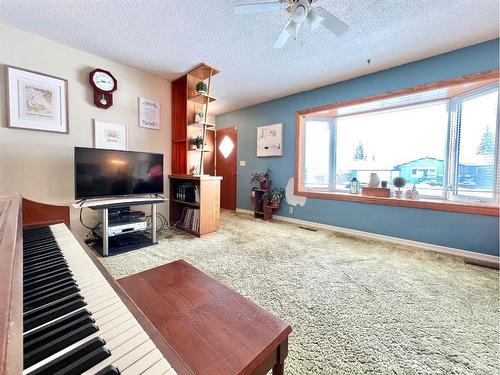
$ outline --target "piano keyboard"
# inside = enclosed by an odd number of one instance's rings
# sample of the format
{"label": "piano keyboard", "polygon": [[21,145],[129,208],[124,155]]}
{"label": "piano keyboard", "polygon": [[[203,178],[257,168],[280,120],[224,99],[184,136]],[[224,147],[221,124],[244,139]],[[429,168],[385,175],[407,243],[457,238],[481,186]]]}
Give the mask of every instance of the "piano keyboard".
{"label": "piano keyboard", "polygon": [[111,375],[116,374],[143,374],[148,375],[165,374],[172,375],[176,373],[112,288],[86,253],[64,224],[56,225],[24,231],[23,278],[24,374],[40,375],[85,374]]}

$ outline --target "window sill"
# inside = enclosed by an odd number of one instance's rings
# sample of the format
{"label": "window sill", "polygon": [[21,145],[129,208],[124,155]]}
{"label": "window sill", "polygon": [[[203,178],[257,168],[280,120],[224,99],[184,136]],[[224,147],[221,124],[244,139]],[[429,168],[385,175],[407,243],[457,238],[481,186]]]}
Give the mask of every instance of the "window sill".
{"label": "window sill", "polygon": [[357,202],[363,203],[406,207],[435,210],[464,213],[499,217],[499,207],[485,204],[473,204],[449,201],[421,199],[419,200],[413,200],[402,198],[389,198],[355,195],[347,193],[315,192],[311,191],[296,191],[295,194],[301,196],[312,198],[323,199]]}

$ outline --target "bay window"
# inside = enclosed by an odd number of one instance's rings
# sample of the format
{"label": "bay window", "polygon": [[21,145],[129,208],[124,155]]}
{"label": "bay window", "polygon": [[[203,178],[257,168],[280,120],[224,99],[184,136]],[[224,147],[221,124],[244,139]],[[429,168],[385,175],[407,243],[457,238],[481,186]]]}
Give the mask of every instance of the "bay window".
{"label": "bay window", "polygon": [[362,187],[367,186],[371,174],[375,173],[392,188],[392,179],[398,176],[404,177],[407,182],[405,189],[411,189],[414,185],[423,200],[448,203],[485,204],[493,205],[498,203],[499,191],[498,135],[499,131],[498,114],[499,91],[497,79],[492,78],[434,88],[409,90],[400,95],[392,94],[373,99],[360,100],[353,104],[349,103],[322,107],[317,110],[308,110],[298,114],[298,127],[296,192],[301,195],[318,192],[317,197],[337,196],[341,199],[348,194],[350,180],[356,176]]}

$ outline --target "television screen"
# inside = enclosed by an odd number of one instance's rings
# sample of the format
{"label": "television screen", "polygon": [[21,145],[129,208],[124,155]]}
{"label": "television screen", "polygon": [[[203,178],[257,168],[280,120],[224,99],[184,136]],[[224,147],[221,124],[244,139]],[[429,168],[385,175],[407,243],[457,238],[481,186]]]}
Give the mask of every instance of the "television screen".
{"label": "television screen", "polygon": [[163,168],[163,154],[86,148],[75,147],[75,199],[145,194],[160,194],[164,193]]}

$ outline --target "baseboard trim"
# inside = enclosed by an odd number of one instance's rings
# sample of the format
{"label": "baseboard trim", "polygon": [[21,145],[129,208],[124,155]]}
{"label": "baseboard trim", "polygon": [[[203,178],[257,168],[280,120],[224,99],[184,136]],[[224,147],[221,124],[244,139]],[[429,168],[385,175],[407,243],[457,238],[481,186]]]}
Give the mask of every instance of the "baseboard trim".
{"label": "baseboard trim", "polygon": [[[421,250],[460,257],[475,264],[482,265],[493,268],[499,268],[499,257],[486,254],[477,253],[470,251],[437,245],[411,240],[403,239],[395,237],[377,234],[346,228],[325,224],[276,215],[273,215],[273,219],[298,225],[319,229],[324,229],[345,234],[352,235],[367,239],[385,241],[399,245],[409,246]],[[237,208],[236,211],[240,213],[249,214],[253,215],[253,211],[244,209]]]}

